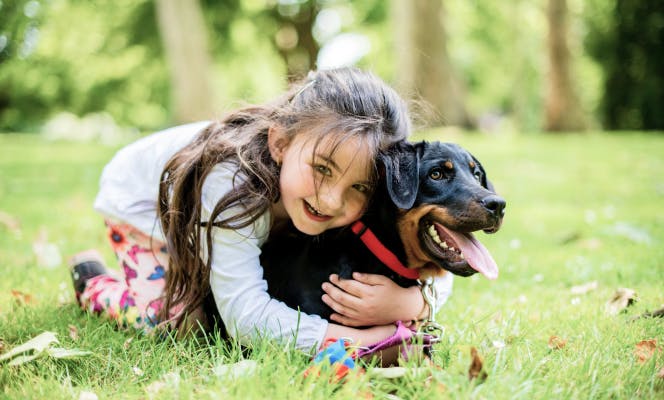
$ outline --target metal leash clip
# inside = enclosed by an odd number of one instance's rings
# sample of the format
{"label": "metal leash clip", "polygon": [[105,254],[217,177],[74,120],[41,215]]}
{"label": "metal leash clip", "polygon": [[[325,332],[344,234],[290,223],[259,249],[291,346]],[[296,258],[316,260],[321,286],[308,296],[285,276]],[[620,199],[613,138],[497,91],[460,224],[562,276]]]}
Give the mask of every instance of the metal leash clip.
{"label": "metal leash clip", "polygon": [[421,289],[424,300],[428,306],[429,310],[429,317],[422,323],[418,329],[418,334],[424,334],[432,336],[432,342],[439,342],[444,332],[444,327],[435,321],[436,309],[436,293],[433,287],[433,278],[427,278],[424,282],[420,282],[421,286]]}

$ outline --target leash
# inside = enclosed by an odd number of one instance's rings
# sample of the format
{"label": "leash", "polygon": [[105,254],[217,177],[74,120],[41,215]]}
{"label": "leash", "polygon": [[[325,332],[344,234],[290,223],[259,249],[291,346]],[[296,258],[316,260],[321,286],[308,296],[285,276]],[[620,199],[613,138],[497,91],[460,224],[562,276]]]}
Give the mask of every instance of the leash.
{"label": "leash", "polygon": [[396,273],[406,278],[416,280],[420,277],[418,270],[407,269],[400,261],[390,250],[385,247],[371,230],[361,221],[357,221],[351,225],[351,229],[362,241],[369,250],[386,266]]}
{"label": "leash", "polygon": [[442,336],[444,332],[444,327],[439,324],[435,321],[436,310],[436,293],[433,287],[433,280],[430,276],[424,282],[420,282],[422,295],[429,309],[429,313],[428,318],[418,327],[418,333],[422,333],[426,335],[430,335],[440,340],[440,336]]}

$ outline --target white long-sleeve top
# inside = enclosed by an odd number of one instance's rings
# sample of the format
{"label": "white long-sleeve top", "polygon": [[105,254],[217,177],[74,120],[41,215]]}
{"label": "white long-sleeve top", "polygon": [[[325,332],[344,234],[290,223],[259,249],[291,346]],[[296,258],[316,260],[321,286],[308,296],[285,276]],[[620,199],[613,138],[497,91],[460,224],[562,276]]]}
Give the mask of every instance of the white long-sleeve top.
{"label": "white long-sleeve top", "polygon": [[[217,307],[229,334],[241,343],[248,344],[258,337],[268,337],[286,342],[294,340],[297,348],[307,351],[315,348],[322,343],[329,323],[316,315],[308,315],[292,309],[283,303],[269,296],[259,259],[261,247],[268,237],[271,219],[270,212],[265,212],[252,225],[236,230],[213,228],[213,242],[210,284]],[[157,203],[160,176],[167,161],[179,150],[192,141],[195,135],[207,126],[210,122],[198,122],[161,131],[141,139],[121,149],[105,167],[100,180],[100,188],[93,207],[104,215],[131,224],[143,232],[164,242],[164,235],[157,217]],[[236,169],[232,162],[224,162],[215,166],[204,182],[202,198],[202,221],[208,221],[214,206],[221,197],[233,189],[233,179]],[[452,274],[434,280],[438,306],[442,305],[450,295],[452,287]],[[207,258],[207,244],[204,240],[200,257]],[[232,214],[233,209],[223,211],[222,216]]]}

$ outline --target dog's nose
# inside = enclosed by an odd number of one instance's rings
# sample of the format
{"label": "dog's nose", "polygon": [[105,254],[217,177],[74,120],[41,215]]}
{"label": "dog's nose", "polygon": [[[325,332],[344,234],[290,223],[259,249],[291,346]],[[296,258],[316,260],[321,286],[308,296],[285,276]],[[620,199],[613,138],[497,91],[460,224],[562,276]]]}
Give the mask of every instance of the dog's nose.
{"label": "dog's nose", "polygon": [[506,201],[502,197],[495,195],[490,195],[481,200],[482,206],[490,212],[494,216],[500,218],[504,217],[505,211]]}

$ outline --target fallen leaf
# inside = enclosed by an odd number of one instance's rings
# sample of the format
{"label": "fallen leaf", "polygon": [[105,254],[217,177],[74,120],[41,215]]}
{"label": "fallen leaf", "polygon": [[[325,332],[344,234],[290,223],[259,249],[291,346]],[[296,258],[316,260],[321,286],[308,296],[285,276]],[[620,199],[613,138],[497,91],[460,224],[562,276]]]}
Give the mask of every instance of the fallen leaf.
{"label": "fallen leaf", "polygon": [[8,360],[28,351],[33,351],[36,356],[37,356],[53,343],[58,343],[55,333],[51,332],[44,332],[25,343],[16,347],[0,356],[0,361]]}
{"label": "fallen leaf", "polygon": [[483,370],[483,361],[476,348],[472,346],[470,350],[472,359],[471,364],[468,372],[469,380],[473,381],[472,380],[477,378],[479,382],[483,381],[487,378],[488,374]]}
{"label": "fallen leaf", "polygon": [[548,343],[548,347],[553,350],[559,350],[565,348],[567,341],[568,340],[566,340],[554,335],[552,335],[549,339]]}
{"label": "fallen leaf", "polygon": [[592,281],[581,285],[573,286],[570,290],[572,294],[577,295],[581,295],[597,289],[598,285],[598,281]]}
{"label": "fallen leaf", "polygon": [[78,329],[76,326],[69,324],[71,325],[68,325],[69,332],[69,336],[73,341],[77,341],[79,337],[78,334]]}
{"label": "fallen leaf", "polygon": [[58,359],[67,358],[73,358],[92,354],[91,352],[74,349],[66,349],[51,346],[55,343],[59,343],[54,332],[44,332],[25,343],[16,347],[4,354],[0,355],[0,362],[9,360],[8,366],[17,366],[29,362],[43,355]]}
{"label": "fallen leaf", "polygon": [[631,289],[627,288],[620,288],[616,290],[613,296],[606,304],[606,312],[611,315],[616,315],[634,303],[637,299],[637,295],[635,291]]}
{"label": "fallen leaf", "polygon": [[129,337],[131,338],[126,339],[123,344],[123,348],[126,350],[128,350],[129,349],[134,338],[133,337]]}
{"label": "fallen leaf", "polygon": [[78,357],[85,356],[92,354],[92,352],[88,351],[81,350],[75,349],[68,349],[52,347],[47,349],[46,353],[53,358],[62,359],[69,359]]}
{"label": "fallen leaf", "polygon": [[652,339],[648,340],[644,340],[636,344],[635,347],[634,353],[640,363],[644,363],[648,361],[654,355],[655,351],[661,351],[657,347],[657,343],[656,339]]}
{"label": "fallen leaf", "polygon": [[14,297],[15,301],[20,305],[25,305],[30,304],[34,302],[32,295],[16,290],[12,289],[11,292],[12,297]]}

